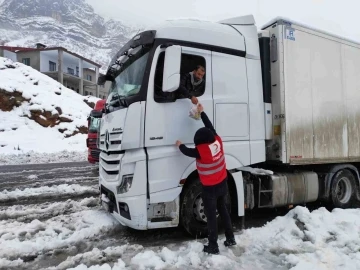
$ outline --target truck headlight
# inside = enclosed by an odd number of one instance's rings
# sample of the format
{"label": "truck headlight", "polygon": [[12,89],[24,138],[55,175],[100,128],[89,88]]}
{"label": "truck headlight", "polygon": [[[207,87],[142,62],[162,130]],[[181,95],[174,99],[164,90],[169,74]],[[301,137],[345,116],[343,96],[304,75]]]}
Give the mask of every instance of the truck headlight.
{"label": "truck headlight", "polygon": [[120,185],[120,186],[117,187],[117,193],[120,194],[128,192],[132,185],[133,178],[133,174],[129,175],[125,175],[122,177],[122,181]]}

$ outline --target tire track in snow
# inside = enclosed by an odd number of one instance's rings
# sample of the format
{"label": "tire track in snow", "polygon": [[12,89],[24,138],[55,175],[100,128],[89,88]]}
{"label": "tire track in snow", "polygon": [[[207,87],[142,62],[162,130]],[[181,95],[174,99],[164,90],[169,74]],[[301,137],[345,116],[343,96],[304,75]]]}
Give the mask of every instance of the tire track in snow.
{"label": "tire track in snow", "polygon": [[40,171],[32,170],[26,171],[10,172],[6,172],[0,173],[0,182],[1,182],[7,179],[8,180],[21,179],[25,179],[32,175],[37,175],[39,179],[54,179],[58,177],[60,177],[67,174],[71,174],[73,176],[87,175],[88,176],[95,176],[97,175],[98,167],[86,167],[82,168],[66,168]]}
{"label": "tire track in snow", "polygon": [[88,177],[82,176],[71,178],[62,178],[46,180],[39,181],[35,174],[31,176],[33,177],[26,181],[20,181],[16,183],[15,181],[0,183],[0,190],[3,190],[12,191],[19,187],[20,186],[23,188],[35,188],[45,186],[52,186],[64,184],[70,184],[74,183],[85,186],[86,185],[91,185],[99,181],[97,177]]}
{"label": "tire track in snow", "polygon": [[21,175],[25,176],[29,174],[33,174],[35,172],[38,174],[42,174],[46,175],[57,174],[61,172],[73,172],[75,173],[80,171],[95,172],[95,174],[98,169],[98,166],[91,165],[89,166],[67,167],[68,165],[67,166],[48,169],[45,167],[49,165],[50,164],[43,164],[44,168],[42,169],[34,169],[30,167],[30,168],[26,169],[22,168],[25,166],[20,166],[19,165],[17,169],[11,169],[7,170],[3,168],[7,166],[1,166],[0,164],[0,177],[5,176],[10,177],[13,175]]}
{"label": "tire track in snow", "polygon": [[[82,253],[77,254],[74,256],[68,256],[65,260],[61,262],[56,266],[49,267],[44,270],[65,270],[71,267],[74,267],[80,264],[93,265],[106,263],[110,263],[117,262],[119,258],[130,257],[142,250],[142,246],[135,245],[131,246],[125,245],[118,246],[114,246],[108,247],[104,249],[100,248],[93,248],[92,250]],[[35,263],[36,267],[42,266],[40,263]]]}
{"label": "tire track in snow", "polygon": [[27,164],[13,165],[0,165],[0,173],[24,171],[42,171],[46,170],[47,171],[56,169],[69,168],[67,169],[76,168],[95,167],[96,165],[95,166],[90,164],[86,161],[81,161],[83,162],[72,162],[50,163],[43,163],[31,164],[25,163]]}
{"label": "tire track in snow", "polygon": [[45,201],[52,198],[56,198],[56,200],[59,200],[67,198],[72,198],[75,196],[94,196],[99,194],[98,185],[86,186],[82,186],[78,184],[73,184],[71,185],[65,184],[54,186],[45,186],[37,188],[26,188],[22,190],[18,189],[11,191],[3,190],[5,191],[0,192],[0,203],[3,205],[13,205],[15,202],[23,204],[31,202],[31,203],[36,202]]}
{"label": "tire track in snow", "polygon": [[139,245],[126,245],[113,246],[109,246],[104,248],[96,248],[89,249],[89,251],[77,253],[75,249],[76,248],[72,248],[73,254],[66,253],[62,254],[62,249],[55,252],[58,256],[59,260],[50,267],[46,259],[50,256],[47,254],[41,255],[32,262],[25,262],[20,259],[12,261],[7,260],[7,262],[9,269],[23,270],[32,269],[57,270],[65,270],[76,266],[80,264],[90,265],[94,265],[106,263],[114,263],[118,262],[118,259],[121,258],[128,261],[137,253],[143,250],[143,247]]}
{"label": "tire track in snow", "polygon": [[36,183],[41,183],[46,184],[57,183],[59,184],[64,183],[68,183],[72,181],[84,181],[87,179],[97,181],[98,177],[98,168],[93,166],[88,167],[80,168],[59,168],[51,170],[34,171],[6,172],[0,173],[0,191],[3,189],[7,189],[19,186],[29,187],[29,185],[33,185]]}
{"label": "tire track in snow", "polygon": [[42,204],[24,205],[15,205],[8,207],[0,207],[0,222],[9,222],[9,220],[14,220],[24,222],[29,222],[35,219],[42,221],[59,215],[63,215],[99,207],[99,203],[100,201],[98,197],[88,197],[81,200],[69,200],[62,202],[57,202],[51,203],[47,202]]}

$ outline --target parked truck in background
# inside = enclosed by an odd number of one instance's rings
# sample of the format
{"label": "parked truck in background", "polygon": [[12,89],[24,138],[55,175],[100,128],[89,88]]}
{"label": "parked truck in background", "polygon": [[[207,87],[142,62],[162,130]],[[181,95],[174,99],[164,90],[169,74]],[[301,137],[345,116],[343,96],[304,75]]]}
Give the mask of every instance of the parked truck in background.
{"label": "parked truck in background", "polygon": [[99,162],[100,149],[99,149],[97,145],[99,128],[100,121],[102,113],[106,101],[107,100],[103,99],[97,101],[93,110],[91,111],[89,116],[87,120],[88,120],[88,136],[86,140],[86,144],[88,149],[88,162],[93,164]]}
{"label": "parked truck in background", "polygon": [[217,23],[192,20],[179,20],[169,21],[136,35],[114,56],[105,76],[99,78],[98,83],[113,82],[106,102],[100,128],[100,146],[99,186],[104,207],[123,225],[140,230],[169,227],[181,225],[193,236],[206,234],[206,222],[201,195],[201,187],[194,160],[181,154],[174,144],[177,139],[189,146],[193,146],[193,136],[202,123],[187,116],[191,106],[189,99],[175,99],[176,95],[168,95],[178,89],[181,75],[192,70],[201,63],[206,69],[204,92],[199,94],[198,98],[224,143],[229,183],[228,208],[243,218],[246,209],[269,208],[300,204],[322,200],[330,202],[336,207],[347,208],[358,198],[359,183],[360,141],[360,44],[278,17],[258,31],[252,15],[228,19]]}

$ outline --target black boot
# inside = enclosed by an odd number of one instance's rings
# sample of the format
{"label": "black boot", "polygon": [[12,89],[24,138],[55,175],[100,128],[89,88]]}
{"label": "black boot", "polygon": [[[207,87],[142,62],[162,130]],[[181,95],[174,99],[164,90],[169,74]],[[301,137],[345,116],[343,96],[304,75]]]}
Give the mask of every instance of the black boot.
{"label": "black boot", "polygon": [[219,254],[219,249],[220,248],[207,245],[204,245],[204,247],[203,252],[215,255]]}
{"label": "black boot", "polygon": [[229,238],[231,239],[227,239],[224,241],[224,245],[227,247],[233,246],[237,244],[236,243],[235,238]]}

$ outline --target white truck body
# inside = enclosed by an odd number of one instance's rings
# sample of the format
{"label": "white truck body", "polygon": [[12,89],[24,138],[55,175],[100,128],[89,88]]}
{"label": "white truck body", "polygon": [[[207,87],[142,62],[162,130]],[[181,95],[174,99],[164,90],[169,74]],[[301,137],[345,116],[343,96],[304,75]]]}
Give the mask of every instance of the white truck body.
{"label": "white truck body", "polygon": [[[360,155],[358,115],[356,103],[360,101],[360,78],[357,74],[360,69],[360,46],[346,40],[278,18],[258,33],[253,16],[244,16],[215,23],[192,20],[168,21],[134,37],[114,58],[108,70],[107,79],[114,81],[107,102],[107,110],[101,121],[100,134],[100,150],[99,183],[105,206],[121,224],[140,230],[178,226],[184,203],[186,186],[198,182],[195,160],[182,155],[174,144],[178,139],[189,146],[193,146],[193,137],[197,129],[203,126],[202,122],[189,118],[188,112],[192,105],[188,99],[160,102],[156,94],[160,84],[165,92],[171,92],[178,87],[183,59],[200,58],[206,67],[205,92],[198,97],[218,133],[223,138],[232,198],[239,216],[244,216],[245,210],[252,203],[260,207],[269,207],[314,201],[329,196],[334,171],[324,183],[325,188],[321,190],[317,173],[305,172],[301,174],[277,174],[263,178],[259,183],[253,179],[243,179],[243,171],[249,171],[248,166],[275,162],[281,165],[328,163],[336,164],[360,160]],[[204,221],[198,199],[194,200],[194,215],[204,228]],[[124,94],[132,86],[135,94],[119,96],[119,88]],[[356,175],[356,167],[351,167]],[[258,185],[257,191],[252,190]]]}

